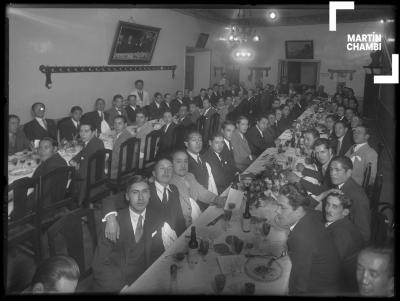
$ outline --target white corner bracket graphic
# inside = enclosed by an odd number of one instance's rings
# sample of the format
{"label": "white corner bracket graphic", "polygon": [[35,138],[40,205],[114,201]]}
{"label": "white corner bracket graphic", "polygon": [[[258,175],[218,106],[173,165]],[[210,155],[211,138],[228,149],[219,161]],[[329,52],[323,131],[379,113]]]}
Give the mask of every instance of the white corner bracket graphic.
{"label": "white corner bracket graphic", "polygon": [[392,75],[375,75],[374,78],[374,84],[398,84],[399,82],[399,54],[392,54]]}
{"label": "white corner bracket graphic", "polygon": [[329,31],[336,31],[336,11],[339,10],[354,10],[354,1],[330,1],[329,4]]}

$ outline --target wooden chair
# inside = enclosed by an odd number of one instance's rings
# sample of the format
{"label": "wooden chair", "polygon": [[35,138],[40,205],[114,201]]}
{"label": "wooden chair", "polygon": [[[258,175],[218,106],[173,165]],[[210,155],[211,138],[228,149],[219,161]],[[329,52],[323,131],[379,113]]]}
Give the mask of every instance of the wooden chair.
{"label": "wooden chair", "polygon": [[382,143],[378,143],[377,150],[377,170],[380,171],[381,169],[382,161],[381,163],[382,159],[382,155],[384,148],[384,144]]}
{"label": "wooden chair", "polygon": [[[35,206],[39,198],[39,179],[26,177],[14,181],[11,185],[8,186],[8,195],[4,196],[6,201],[12,193],[13,209],[9,219],[8,216],[8,201],[4,202],[3,220],[4,232],[4,241],[7,241],[7,245],[8,249],[23,245],[22,250],[34,257],[36,263],[40,262],[42,258],[40,243],[40,232],[37,226],[37,215]],[[33,189],[32,194],[28,195],[28,190]],[[29,243],[28,247],[25,243]]]}
{"label": "wooden chair", "polygon": [[147,175],[152,172],[151,171],[151,170],[157,159],[158,147],[159,142],[160,138],[160,134],[159,131],[153,131],[146,136],[145,141],[144,152],[144,156],[142,164],[140,169],[143,174]]}
{"label": "wooden chair", "polygon": [[141,140],[133,137],[127,140],[121,144],[120,148],[118,165],[118,169],[117,178],[109,180],[108,185],[113,192],[115,193],[123,187],[123,186],[130,177],[138,172],[139,168],[140,146]]}
{"label": "wooden chair", "polygon": [[86,181],[85,194],[83,204],[84,207],[93,206],[94,204],[110,194],[110,190],[106,183],[109,183],[111,170],[112,151],[107,149],[99,150],[90,157],[88,161],[88,167]]}
{"label": "wooden chair", "polygon": [[[97,235],[93,209],[85,208],[80,208],[70,212],[60,219],[49,228],[47,232],[49,250],[50,256],[61,255],[67,255],[75,259],[80,269],[80,282],[91,274],[91,260],[97,245]],[[56,245],[56,239],[61,235],[65,243],[66,250],[57,250]],[[90,242],[91,256],[87,256],[87,251],[88,242]],[[88,231],[85,231],[85,224],[86,226]],[[87,233],[89,234],[90,238],[87,238]]]}

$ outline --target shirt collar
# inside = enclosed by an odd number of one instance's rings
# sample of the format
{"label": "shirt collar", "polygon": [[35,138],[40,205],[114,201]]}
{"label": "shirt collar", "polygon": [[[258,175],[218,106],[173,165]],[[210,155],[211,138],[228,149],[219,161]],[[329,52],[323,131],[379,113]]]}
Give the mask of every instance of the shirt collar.
{"label": "shirt collar", "polygon": [[135,228],[133,229],[136,229],[136,226],[138,222],[139,218],[140,215],[142,216],[142,223],[144,223],[146,213],[146,209],[140,214],[137,213],[135,212],[129,207],[129,211],[131,220],[133,225],[134,225]]}
{"label": "shirt collar", "polygon": [[36,117],[34,118],[39,122],[44,122],[42,121],[46,118],[42,118]]}
{"label": "shirt collar", "polygon": [[208,114],[207,113],[211,108],[210,106],[209,108],[204,111],[204,115]]}
{"label": "shirt collar", "polygon": [[[157,191],[161,192],[163,195],[164,191],[164,186],[159,183],[158,181],[155,181],[155,186]],[[168,184],[166,187],[169,192],[172,192]]]}
{"label": "shirt collar", "polygon": [[224,137],[224,141],[230,150],[230,141],[229,141],[225,138]]}
{"label": "shirt collar", "polygon": [[131,105],[129,106],[134,110],[136,110],[136,107]]}
{"label": "shirt collar", "polygon": [[290,231],[293,231],[294,227],[296,226],[299,221],[299,219],[296,223],[291,226],[290,227]]}
{"label": "shirt collar", "polygon": [[354,152],[358,151],[361,147],[367,144],[367,142],[366,142],[359,144],[355,144],[354,148]]}
{"label": "shirt collar", "polygon": [[343,137],[338,138],[338,139],[341,143],[345,135],[341,136]]}
{"label": "shirt collar", "polygon": [[344,183],[340,184],[339,183],[338,188],[341,189],[344,184]]}
{"label": "shirt collar", "polygon": [[257,124],[256,127],[257,128],[261,135],[262,137],[263,135],[263,134],[259,127],[258,126]]}
{"label": "shirt collar", "polygon": [[72,117],[71,119],[72,121],[75,126],[76,128],[78,124],[78,123],[79,122],[75,121]]}
{"label": "shirt collar", "polygon": [[192,153],[189,151],[186,152],[197,162],[197,155]]}
{"label": "shirt collar", "polygon": [[159,105],[155,100],[155,104],[158,109],[160,107],[160,103]]}

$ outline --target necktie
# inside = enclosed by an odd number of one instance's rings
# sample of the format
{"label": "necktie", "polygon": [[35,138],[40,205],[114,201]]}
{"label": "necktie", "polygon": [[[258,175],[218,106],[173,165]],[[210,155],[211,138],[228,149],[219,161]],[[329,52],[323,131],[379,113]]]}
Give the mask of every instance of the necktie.
{"label": "necktie", "polygon": [[143,91],[138,91],[139,96],[142,101],[143,99]]}
{"label": "necktie", "polygon": [[167,189],[165,186],[164,189],[162,201],[163,204],[166,204],[168,200],[167,193]]}
{"label": "necktie", "polygon": [[355,149],[356,145],[353,145],[351,149],[350,154],[351,156],[355,151]]}
{"label": "necktie", "polygon": [[341,140],[338,140],[337,150],[336,155],[339,155],[341,146]]}
{"label": "necktie", "polygon": [[42,120],[45,128],[47,131],[47,123],[45,119],[44,118]]}
{"label": "necktie", "polygon": [[134,232],[135,236],[135,239],[136,243],[139,242],[143,234],[143,227],[142,222],[143,218],[142,215],[139,215],[139,217],[135,233]]}
{"label": "necktie", "polygon": [[121,111],[117,110],[118,115],[122,115]]}
{"label": "necktie", "polygon": [[200,160],[200,156],[198,153],[197,158],[197,163],[201,165],[202,163],[201,158]]}

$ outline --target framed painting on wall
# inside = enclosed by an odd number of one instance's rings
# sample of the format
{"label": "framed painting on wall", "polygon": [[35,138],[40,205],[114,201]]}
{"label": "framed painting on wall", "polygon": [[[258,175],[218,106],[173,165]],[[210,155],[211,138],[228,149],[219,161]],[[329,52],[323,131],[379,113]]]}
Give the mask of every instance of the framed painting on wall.
{"label": "framed painting on wall", "polygon": [[286,58],[289,59],[313,59],[313,41],[311,40],[294,40],[292,41],[285,41]]}
{"label": "framed painting on wall", "polygon": [[121,21],[119,22],[113,43],[108,63],[109,65],[128,64],[150,64],[156,44],[160,30],[160,28],[147,26]]}

